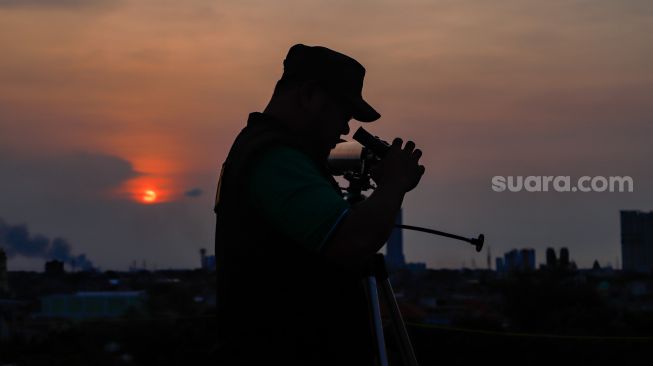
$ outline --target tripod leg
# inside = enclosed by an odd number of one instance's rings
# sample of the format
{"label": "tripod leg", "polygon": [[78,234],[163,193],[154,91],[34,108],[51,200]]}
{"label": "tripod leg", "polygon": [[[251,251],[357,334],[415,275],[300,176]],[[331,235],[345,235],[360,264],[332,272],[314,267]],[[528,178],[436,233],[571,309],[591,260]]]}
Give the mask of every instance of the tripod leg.
{"label": "tripod leg", "polygon": [[418,366],[418,365],[411,342],[409,337],[400,311],[389,279],[386,279],[381,282],[381,293],[390,313],[393,330],[399,344],[399,347],[404,366]]}
{"label": "tripod leg", "polygon": [[370,276],[365,279],[365,284],[369,307],[370,307],[371,322],[372,332],[374,336],[376,345],[377,353],[376,363],[380,366],[388,366],[388,360],[386,350],[385,341],[380,309],[379,297],[376,279],[374,276]]}

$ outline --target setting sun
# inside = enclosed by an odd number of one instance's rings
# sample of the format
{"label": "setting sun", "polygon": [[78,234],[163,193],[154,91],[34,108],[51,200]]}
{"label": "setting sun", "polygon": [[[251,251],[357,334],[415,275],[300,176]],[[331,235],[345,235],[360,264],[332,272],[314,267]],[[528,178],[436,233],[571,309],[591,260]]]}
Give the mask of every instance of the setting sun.
{"label": "setting sun", "polygon": [[119,199],[126,199],[141,204],[160,204],[179,199],[179,195],[174,193],[179,191],[172,180],[166,177],[160,176],[155,176],[151,174],[143,174],[132,179],[128,180],[111,192],[113,197]]}
{"label": "setting sun", "polygon": [[151,190],[147,190],[143,192],[142,198],[143,202],[150,203],[152,203],[156,201],[157,197],[157,195],[155,191]]}

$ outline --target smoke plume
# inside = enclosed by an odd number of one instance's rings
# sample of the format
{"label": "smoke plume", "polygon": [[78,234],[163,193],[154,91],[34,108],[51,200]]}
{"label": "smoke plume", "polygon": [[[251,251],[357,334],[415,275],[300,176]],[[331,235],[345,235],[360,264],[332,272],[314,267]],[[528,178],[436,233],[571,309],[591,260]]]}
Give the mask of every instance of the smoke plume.
{"label": "smoke plume", "polygon": [[71,255],[71,245],[63,238],[55,238],[51,240],[41,234],[31,235],[25,225],[8,225],[0,217],[0,245],[5,251],[9,258],[16,255],[28,257],[35,257],[61,261],[81,270],[93,270],[95,265],[87,258],[85,254]]}

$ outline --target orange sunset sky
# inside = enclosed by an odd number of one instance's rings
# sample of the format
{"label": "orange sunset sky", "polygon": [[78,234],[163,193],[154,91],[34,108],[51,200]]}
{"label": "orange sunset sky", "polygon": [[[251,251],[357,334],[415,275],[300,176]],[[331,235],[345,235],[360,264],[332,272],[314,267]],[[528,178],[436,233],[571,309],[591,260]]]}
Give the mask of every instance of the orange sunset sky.
{"label": "orange sunset sky", "polygon": [[[162,267],[197,267],[199,247],[213,248],[212,202],[219,167],[249,112],[263,110],[282,71],[282,61],[289,47],[296,43],[327,46],[356,58],[367,68],[364,96],[383,116],[365,128],[389,140],[395,136],[414,140],[424,152],[423,163],[428,169],[420,186],[406,197],[404,222],[472,236],[484,232],[495,257],[513,248],[533,247],[542,263],[546,246],[567,247],[580,266],[619,261],[619,209],[652,210],[651,138],[653,130],[653,2],[642,0],[547,1],[519,0],[341,1],[69,0],[0,0],[0,218],[12,225],[26,225],[32,233],[68,239],[75,253],[86,253],[99,267],[125,269],[134,259]],[[635,193],[493,193],[490,180],[494,175],[629,175],[635,180]],[[405,233],[406,258],[436,267],[486,266],[486,255],[443,239]],[[12,268],[42,268],[36,258],[10,258]],[[155,192],[156,199],[142,200],[147,189]]]}

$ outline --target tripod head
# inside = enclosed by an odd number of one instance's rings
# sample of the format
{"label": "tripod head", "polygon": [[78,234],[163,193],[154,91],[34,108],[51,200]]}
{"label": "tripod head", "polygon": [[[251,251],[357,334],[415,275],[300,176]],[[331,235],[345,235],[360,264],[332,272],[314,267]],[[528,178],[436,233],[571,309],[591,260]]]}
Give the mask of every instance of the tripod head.
{"label": "tripod head", "polygon": [[364,128],[360,127],[352,137],[358,142],[341,142],[332,150],[328,160],[328,164],[332,175],[337,176],[341,176],[349,182],[349,186],[343,189],[346,193],[346,199],[351,203],[355,203],[363,200],[366,198],[361,192],[376,188],[370,177],[371,168],[385,156],[390,146],[388,143],[369,133]]}
{"label": "tripod head", "polygon": [[[385,156],[390,149],[390,145],[385,141],[367,132],[364,128],[360,127],[352,137],[358,142],[340,142],[331,152],[328,161],[331,174],[335,176],[341,176],[350,183],[344,190],[346,200],[352,204],[362,201],[367,197],[361,192],[376,188],[370,176],[371,168]],[[480,234],[477,238],[468,238],[436,230],[407,225],[395,225],[399,228],[419,231],[464,241],[474,246],[478,253],[482,250],[484,243],[484,235]]]}

